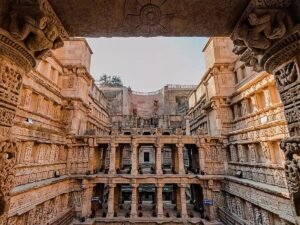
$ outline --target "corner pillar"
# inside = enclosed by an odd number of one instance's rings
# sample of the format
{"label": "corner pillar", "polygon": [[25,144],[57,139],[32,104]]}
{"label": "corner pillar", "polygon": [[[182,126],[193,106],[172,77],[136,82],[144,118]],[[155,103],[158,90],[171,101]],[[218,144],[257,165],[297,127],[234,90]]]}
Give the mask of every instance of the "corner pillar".
{"label": "corner pillar", "polygon": [[81,212],[82,217],[90,217],[91,213],[91,201],[93,193],[93,187],[96,185],[92,184],[87,184],[83,185],[83,191],[82,208],[82,214]]}

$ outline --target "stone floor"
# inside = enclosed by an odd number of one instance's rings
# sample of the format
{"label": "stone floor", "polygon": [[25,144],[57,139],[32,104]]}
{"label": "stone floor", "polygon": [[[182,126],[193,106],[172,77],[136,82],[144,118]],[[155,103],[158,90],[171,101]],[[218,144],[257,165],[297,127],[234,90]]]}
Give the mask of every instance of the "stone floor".
{"label": "stone floor", "polygon": [[91,225],[102,224],[105,222],[110,222],[115,223],[121,219],[125,222],[135,221],[139,221],[141,223],[148,222],[151,217],[151,221],[154,221],[158,223],[168,223],[168,220],[172,224],[177,223],[182,224],[181,221],[189,222],[192,224],[199,224],[201,220],[204,224],[211,225],[217,225],[222,223],[214,221],[207,221],[201,218],[200,213],[194,210],[193,204],[187,203],[187,207],[189,218],[185,219],[177,218],[177,212],[176,205],[171,203],[170,201],[164,201],[163,205],[164,213],[164,218],[159,219],[159,218],[155,219],[153,212],[155,212],[155,204],[152,203],[152,201],[145,201],[140,205],[141,207],[138,211],[138,218],[134,219],[128,217],[130,214],[130,206],[131,204],[129,200],[120,206],[117,212],[117,216],[113,218],[106,218],[107,208],[107,203],[103,204],[102,208],[97,210],[95,218],[91,219],[88,219],[84,222],[79,222],[78,220],[74,220],[74,224],[82,224]]}

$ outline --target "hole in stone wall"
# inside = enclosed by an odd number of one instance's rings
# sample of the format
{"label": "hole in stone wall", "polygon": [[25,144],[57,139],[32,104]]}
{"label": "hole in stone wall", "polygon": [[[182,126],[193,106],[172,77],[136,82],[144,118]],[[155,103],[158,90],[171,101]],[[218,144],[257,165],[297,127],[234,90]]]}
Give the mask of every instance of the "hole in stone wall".
{"label": "hole in stone wall", "polygon": [[2,192],[0,192],[0,215],[3,215],[5,211],[6,206],[6,202],[4,198],[4,196]]}
{"label": "hole in stone wall", "polygon": [[295,209],[297,216],[300,216],[300,193],[297,193],[296,197],[295,195],[294,198]]}

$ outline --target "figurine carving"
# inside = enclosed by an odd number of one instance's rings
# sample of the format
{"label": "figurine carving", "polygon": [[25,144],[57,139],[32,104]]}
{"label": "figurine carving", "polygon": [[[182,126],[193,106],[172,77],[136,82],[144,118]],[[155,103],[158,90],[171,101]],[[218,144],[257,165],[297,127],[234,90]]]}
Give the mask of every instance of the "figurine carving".
{"label": "figurine carving", "polygon": [[276,72],[275,71],[275,76],[277,81],[280,86],[285,86],[290,84],[296,81],[298,77],[297,71],[297,67],[295,62],[290,62],[290,63],[286,65]]}
{"label": "figurine carving", "polygon": [[20,18],[18,16],[17,12],[13,12],[11,15],[10,30],[11,34],[16,38],[24,42],[26,46],[34,55],[37,59],[41,59],[47,54],[50,49],[55,49],[59,48],[63,46],[63,42],[59,35],[59,31],[57,27],[49,21],[48,17],[42,16],[37,19],[27,16],[24,17],[22,27],[19,27]]}
{"label": "figurine carving", "polygon": [[[265,50],[269,48],[272,40],[280,39],[286,34],[287,30],[291,29],[293,24],[291,18],[286,13],[282,12],[277,12],[274,16],[270,13],[265,13],[267,14],[260,15],[256,13],[250,13],[248,17],[248,24],[243,24],[245,25],[239,27],[236,32],[236,36],[234,38],[234,42],[235,46],[234,51],[236,54],[240,54],[244,52],[247,47],[253,50]],[[271,25],[274,24],[275,20],[275,27]]]}

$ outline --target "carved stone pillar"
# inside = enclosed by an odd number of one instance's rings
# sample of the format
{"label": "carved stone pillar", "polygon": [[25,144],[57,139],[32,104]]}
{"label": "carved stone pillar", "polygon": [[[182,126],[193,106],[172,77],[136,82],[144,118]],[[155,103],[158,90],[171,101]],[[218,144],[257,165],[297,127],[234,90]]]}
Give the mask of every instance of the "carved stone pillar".
{"label": "carved stone pillar", "polygon": [[177,149],[178,159],[178,174],[182,174],[181,175],[185,173],[184,167],[183,156],[183,152],[184,144],[182,143],[180,143],[176,145]]}
{"label": "carved stone pillar", "polygon": [[187,206],[186,202],[187,204],[186,197],[186,189],[187,185],[185,184],[181,184],[177,186],[179,186],[180,197],[180,201],[181,207],[180,206],[181,211],[180,214],[181,212],[181,216],[182,218],[186,218],[188,217],[187,210]]}
{"label": "carved stone pillar", "polygon": [[90,170],[92,174],[95,169],[96,169],[97,165],[96,166],[97,159],[95,157],[95,149],[97,145],[96,140],[93,138],[89,138],[88,141],[89,148],[88,161],[88,166],[89,172]]}
{"label": "carved stone pillar", "polygon": [[198,149],[199,165],[200,173],[201,171],[204,172],[205,170],[205,146],[201,145],[197,145]]}
{"label": "carved stone pillar", "polygon": [[239,162],[245,162],[245,154],[243,145],[238,145],[238,156]]}
{"label": "carved stone pillar", "polygon": [[96,185],[92,184],[87,184],[83,185],[83,190],[82,207],[82,211],[81,216],[84,217],[89,217],[91,214],[91,201],[93,193],[93,187]]}
{"label": "carved stone pillar", "polygon": [[186,135],[189,135],[187,136],[191,135],[190,120],[190,116],[185,116],[185,121],[186,131]]}
{"label": "carved stone pillar", "polygon": [[237,150],[235,145],[230,145],[229,147],[230,151],[231,159],[233,162],[237,162],[238,161]]}
{"label": "carved stone pillar", "polygon": [[132,218],[136,218],[137,216],[138,196],[138,192],[139,184],[131,184],[132,189],[131,204],[131,211],[130,215]]}
{"label": "carved stone pillar", "polygon": [[257,148],[256,144],[248,144],[249,154],[249,159],[250,163],[254,164],[256,163],[257,153]]}
{"label": "carved stone pillar", "polygon": [[115,143],[111,143],[110,148],[110,159],[109,170],[109,174],[115,174],[116,172],[116,150],[117,144]]}
{"label": "carved stone pillar", "polygon": [[67,146],[67,164],[66,166],[67,170],[67,174],[71,174],[72,158],[73,154],[72,153],[72,146],[70,142]]}
{"label": "carved stone pillar", "polygon": [[235,45],[234,52],[245,62],[247,66],[253,66],[256,71],[265,70],[271,73],[275,76],[276,84],[278,90],[284,107],[285,115],[288,125],[290,137],[282,141],[281,147],[285,154],[286,162],[286,171],[289,189],[294,206],[296,223],[300,225],[300,170],[299,166],[300,156],[300,99],[299,95],[300,85],[300,73],[299,69],[300,61],[300,19],[299,17],[300,5],[298,0],[279,0],[265,1],[252,0],[249,4],[236,26],[231,37]]}
{"label": "carved stone pillar", "polygon": [[37,0],[27,1],[18,1],[12,0],[10,1],[1,1],[0,6],[0,175],[0,224],[6,224],[8,208],[10,200],[9,193],[14,185],[15,173],[15,167],[17,151],[16,143],[11,138],[11,131],[19,101],[20,92],[24,75],[30,71],[36,64],[36,60],[44,57],[49,50],[63,46],[62,38],[66,38],[67,35],[51,7],[47,1],[42,2]]}
{"label": "carved stone pillar", "polygon": [[116,184],[109,184],[109,189],[108,202],[108,206],[107,217],[110,218],[114,217],[115,200],[115,196],[114,195]]}
{"label": "carved stone pillar", "polygon": [[157,214],[158,218],[162,218],[163,216],[163,190],[164,184],[159,184],[161,183],[157,184],[156,189],[156,200],[157,210]]}
{"label": "carved stone pillar", "polygon": [[138,173],[138,152],[139,144],[135,143],[132,143],[132,148],[131,163],[132,164],[131,175],[137,175]]}
{"label": "carved stone pillar", "polygon": [[161,175],[162,173],[162,149],[163,145],[159,144],[157,144],[156,147],[156,173],[157,175]]}

